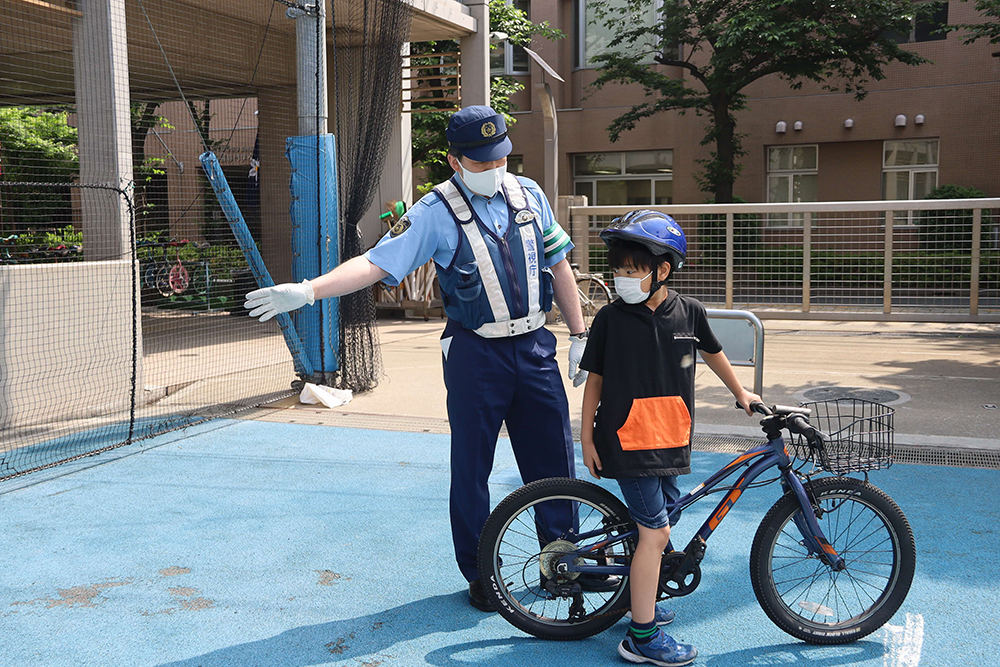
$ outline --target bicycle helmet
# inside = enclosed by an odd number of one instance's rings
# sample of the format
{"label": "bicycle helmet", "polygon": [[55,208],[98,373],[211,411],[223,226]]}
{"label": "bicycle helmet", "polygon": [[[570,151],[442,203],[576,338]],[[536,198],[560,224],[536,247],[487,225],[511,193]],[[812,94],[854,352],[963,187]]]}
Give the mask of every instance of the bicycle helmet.
{"label": "bicycle helmet", "polygon": [[600,238],[607,244],[616,239],[631,241],[642,244],[655,256],[669,255],[672,271],[682,268],[686,256],[687,246],[685,234],[679,225],[671,216],[664,213],[647,209],[637,209],[617,218],[605,229],[600,234]]}

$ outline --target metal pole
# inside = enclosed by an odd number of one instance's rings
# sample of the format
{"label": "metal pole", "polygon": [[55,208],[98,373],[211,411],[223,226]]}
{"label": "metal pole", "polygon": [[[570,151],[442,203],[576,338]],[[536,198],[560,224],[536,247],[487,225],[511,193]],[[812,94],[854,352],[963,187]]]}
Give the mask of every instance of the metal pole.
{"label": "metal pole", "polygon": [[971,260],[970,287],[970,315],[978,315],[980,270],[981,244],[982,216],[982,208],[976,208],[973,212]]}
{"label": "metal pole", "polygon": [[304,9],[290,8],[286,9],[286,17],[296,21],[297,57],[297,77],[299,134],[303,136],[326,134],[328,114],[327,92],[326,29],[325,22],[324,1],[316,4],[306,5]]}
{"label": "metal pole", "polygon": [[734,301],[734,214],[729,211],[726,215],[725,242],[725,304],[727,309],[732,309]]}
{"label": "metal pole", "polygon": [[811,305],[811,240],[812,212],[805,212],[803,222],[803,253],[802,300],[802,312],[810,313]]}
{"label": "metal pole", "polygon": [[884,243],[884,272],[883,295],[883,312],[887,314],[891,313],[892,297],[892,275],[893,253],[893,237],[894,215],[893,211],[886,211]]}

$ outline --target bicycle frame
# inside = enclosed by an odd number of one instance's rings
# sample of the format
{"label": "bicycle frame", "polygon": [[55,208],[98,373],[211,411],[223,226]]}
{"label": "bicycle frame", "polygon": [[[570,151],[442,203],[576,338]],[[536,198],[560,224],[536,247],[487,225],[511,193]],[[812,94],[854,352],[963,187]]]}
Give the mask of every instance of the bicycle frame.
{"label": "bicycle frame", "polygon": [[[783,490],[792,489],[803,511],[794,520],[804,540],[804,547],[836,571],[844,570],[845,563],[823,534],[813,510],[813,504],[806,489],[792,468],[791,460],[786,453],[784,440],[778,432],[768,432],[768,441],[740,455],[676,501],[670,513],[672,519],[677,517],[681,511],[702,499],[740,467],[749,466],[740,476],[692,538],[683,553],[685,562],[696,566],[703,557],[707,541],[746,489],[766,470],[776,466],[780,471]],[[607,530],[592,531],[573,536],[576,543],[584,542],[578,549],[563,556],[557,566],[559,572],[628,575],[629,564],[601,565],[577,564],[573,562],[581,556],[593,556],[611,544],[621,543],[638,535],[638,529],[632,529],[607,539]],[[586,541],[599,537],[597,541],[588,544]]]}

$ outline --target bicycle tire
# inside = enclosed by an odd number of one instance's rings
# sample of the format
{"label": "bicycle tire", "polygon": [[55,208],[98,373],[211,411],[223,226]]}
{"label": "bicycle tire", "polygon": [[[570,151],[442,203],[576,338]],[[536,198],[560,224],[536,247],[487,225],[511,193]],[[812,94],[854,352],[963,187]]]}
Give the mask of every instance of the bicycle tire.
{"label": "bicycle tire", "polygon": [[813,481],[812,488],[815,499],[822,512],[818,520],[829,542],[846,563],[846,569],[838,573],[808,554],[793,518],[802,511],[795,495],[788,491],[765,515],[755,536],[750,557],[751,582],[760,607],[777,626],[792,636],[812,644],[843,644],[852,642],[877,630],[895,614],[907,595],[915,571],[916,551],[912,530],[907,519],[896,503],[885,493],[867,482],[847,477],[828,477]]}
{"label": "bicycle tire", "polygon": [[[540,575],[545,570],[556,583],[565,583],[570,579],[551,570],[553,562],[573,548],[571,531],[566,531],[550,540],[543,539],[535,517],[539,510],[568,514],[569,507],[560,503],[571,503],[573,523],[580,531],[604,529],[610,534],[620,534],[635,527],[624,504],[610,492],[586,481],[566,478],[549,478],[530,483],[515,491],[497,505],[484,525],[479,544],[478,559],[479,574],[487,595],[491,596],[500,615],[514,626],[538,638],[556,640],[577,640],[597,634],[617,623],[628,610],[630,601],[627,576],[622,576],[613,590],[602,592],[582,592],[580,596],[584,613],[573,613],[571,599],[554,596],[540,587]],[[621,562],[630,559],[635,547],[635,538],[612,545],[606,556]]]}
{"label": "bicycle tire", "polygon": [[598,311],[612,301],[610,290],[602,281],[592,277],[585,277],[577,280],[577,287],[581,297],[581,304],[585,325],[589,328]]}
{"label": "bicycle tire", "polygon": [[186,291],[190,282],[188,271],[183,265],[178,262],[171,267],[169,274],[169,286],[175,294],[181,294]]}
{"label": "bicycle tire", "polygon": [[170,265],[162,264],[157,272],[155,285],[158,292],[162,297],[167,298],[173,295],[174,291],[170,283]]}

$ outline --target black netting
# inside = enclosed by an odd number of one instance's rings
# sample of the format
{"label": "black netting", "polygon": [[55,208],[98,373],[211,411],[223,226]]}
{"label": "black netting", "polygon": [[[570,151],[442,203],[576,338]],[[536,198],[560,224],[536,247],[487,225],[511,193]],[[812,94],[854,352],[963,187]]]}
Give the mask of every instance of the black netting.
{"label": "black netting", "polygon": [[[392,121],[399,112],[402,64],[402,46],[409,32],[410,14],[408,3],[400,0],[356,0],[348,4],[348,17],[334,15],[334,23],[350,25],[350,30],[335,30],[332,78],[340,94],[335,96],[335,124],[338,143],[338,178],[341,226],[341,262],[363,254],[368,247],[358,227],[362,217],[373,203],[391,137]],[[376,386],[383,372],[375,320],[376,315],[373,293],[367,289],[340,298],[341,368],[338,385],[356,391],[368,391]]]}
{"label": "black netting", "polygon": [[254,278],[197,158],[208,148],[216,154],[253,239],[278,280],[289,279],[289,167],[284,155],[286,137],[297,134],[295,102],[295,32],[280,3],[258,0],[221,7],[160,0],[125,0],[123,12],[115,3],[87,3],[83,13],[75,3],[54,0],[44,3],[0,4],[0,481],[286,396],[295,377],[291,356],[275,321],[262,324],[246,316],[242,295],[255,288]]}

